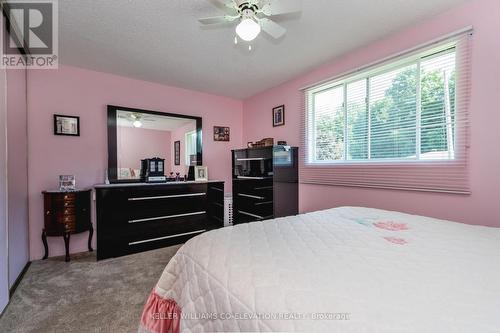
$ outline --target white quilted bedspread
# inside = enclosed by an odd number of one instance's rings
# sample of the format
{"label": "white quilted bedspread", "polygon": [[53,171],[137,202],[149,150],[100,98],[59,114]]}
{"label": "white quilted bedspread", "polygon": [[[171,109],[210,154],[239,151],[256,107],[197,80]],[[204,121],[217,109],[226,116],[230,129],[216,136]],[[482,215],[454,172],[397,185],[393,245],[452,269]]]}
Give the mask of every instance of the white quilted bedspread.
{"label": "white quilted bedspread", "polygon": [[500,229],[468,225],[399,213],[366,208],[343,207],[290,217],[239,225],[208,232],[192,239],[184,245],[169,263],[156,287],[156,292],[163,297],[174,299],[182,309],[181,332],[285,331],[302,332],[419,332],[500,332]]}

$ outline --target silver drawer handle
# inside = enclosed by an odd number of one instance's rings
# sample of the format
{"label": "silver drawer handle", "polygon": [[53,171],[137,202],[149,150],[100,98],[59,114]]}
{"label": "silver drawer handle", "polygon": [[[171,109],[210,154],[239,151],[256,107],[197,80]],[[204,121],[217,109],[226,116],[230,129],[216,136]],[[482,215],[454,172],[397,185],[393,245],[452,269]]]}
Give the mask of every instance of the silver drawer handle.
{"label": "silver drawer handle", "polygon": [[273,186],[268,186],[264,187],[255,187],[254,190],[266,190],[273,189]]}
{"label": "silver drawer handle", "polygon": [[259,177],[243,176],[239,176],[236,178],[241,179],[252,179],[263,180],[267,178],[265,177]]}
{"label": "silver drawer handle", "polygon": [[199,212],[189,213],[173,215],[164,216],[148,218],[141,219],[129,220],[128,223],[135,223],[151,221],[166,219],[168,219],[180,217],[192,216],[197,215],[201,215],[206,213],[206,211],[201,211]]}
{"label": "silver drawer handle", "polygon": [[260,219],[265,219],[272,218],[272,215],[270,216],[265,217],[257,215],[243,211],[239,210],[237,211],[241,214],[242,214],[253,217]]}
{"label": "silver drawer handle", "polygon": [[273,204],[273,201],[268,201],[264,202],[254,203],[255,206],[269,204]]}
{"label": "silver drawer handle", "polygon": [[139,201],[148,200],[165,199],[174,198],[189,197],[204,196],[207,194],[205,193],[194,193],[192,194],[186,194],[174,195],[158,196],[144,197],[128,198],[128,201]]}
{"label": "silver drawer handle", "polygon": [[211,217],[219,221],[220,222],[224,223],[224,220],[216,216],[213,216]]}
{"label": "silver drawer handle", "polygon": [[260,161],[268,159],[272,159],[272,157],[266,158],[261,157],[259,158],[238,158],[235,160],[240,161]]}
{"label": "silver drawer handle", "polygon": [[151,242],[161,240],[178,237],[188,235],[202,233],[206,231],[206,229],[201,229],[203,230],[198,230],[191,232],[184,233],[178,234],[162,237],[144,240],[133,242],[128,243],[129,246],[134,245]]}
{"label": "silver drawer handle", "polygon": [[238,193],[238,196],[246,197],[256,199],[262,200],[266,198],[264,197],[251,195]]}

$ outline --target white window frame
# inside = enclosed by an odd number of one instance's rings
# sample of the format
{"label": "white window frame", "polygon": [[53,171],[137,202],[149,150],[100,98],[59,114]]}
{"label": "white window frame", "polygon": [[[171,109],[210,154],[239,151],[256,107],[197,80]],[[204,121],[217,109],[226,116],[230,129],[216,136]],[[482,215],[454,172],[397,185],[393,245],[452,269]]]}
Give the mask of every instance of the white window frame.
{"label": "white window frame", "polygon": [[[420,87],[421,63],[423,59],[427,60],[448,53],[456,52],[457,41],[453,41],[409,56],[374,67],[370,69],[360,71],[342,78],[324,83],[306,90],[307,101],[306,110],[307,114],[306,135],[306,140],[308,155],[305,162],[311,165],[367,164],[393,163],[397,164],[406,163],[425,163],[454,161],[455,157],[454,155],[446,159],[420,159],[421,147],[421,119],[420,115],[421,107],[421,91]],[[371,118],[369,94],[370,84],[370,78],[409,66],[414,64],[417,66],[416,116],[416,154],[415,158],[395,158],[371,159]],[[314,97],[313,95],[342,86],[344,98],[343,103],[343,109],[345,122],[344,127],[344,154],[343,159],[319,161],[315,159],[316,153],[316,135]],[[348,160],[348,139],[347,132],[348,122],[347,111],[347,85],[361,80],[366,79],[367,94],[366,95],[366,106],[368,115],[368,159],[361,160]],[[457,99],[457,94],[455,94],[455,110],[458,110]],[[455,146],[457,134],[457,126],[455,126]]]}
{"label": "white window frame", "polygon": [[[185,164],[186,166],[190,166],[190,156],[189,152],[188,145],[191,139],[190,138],[191,136],[195,136],[195,143],[194,141],[195,148],[196,146],[196,130],[194,130],[185,133],[185,142],[184,146],[185,160]],[[196,148],[195,149],[195,155],[196,153]]]}

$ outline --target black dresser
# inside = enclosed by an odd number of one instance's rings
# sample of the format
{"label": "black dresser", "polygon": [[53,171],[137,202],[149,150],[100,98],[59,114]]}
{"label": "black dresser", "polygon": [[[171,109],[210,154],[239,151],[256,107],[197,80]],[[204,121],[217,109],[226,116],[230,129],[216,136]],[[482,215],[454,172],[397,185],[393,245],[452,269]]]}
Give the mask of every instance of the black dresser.
{"label": "black dresser", "polygon": [[298,213],[298,147],[275,146],[274,147],[252,148],[232,151],[233,157],[233,223],[237,224],[299,214]]}
{"label": "black dresser", "polygon": [[97,260],[130,254],[186,242],[190,238],[212,229],[223,227],[223,210],[224,182],[191,182],[152,184],[117,184],[96,186],[97,242]]}

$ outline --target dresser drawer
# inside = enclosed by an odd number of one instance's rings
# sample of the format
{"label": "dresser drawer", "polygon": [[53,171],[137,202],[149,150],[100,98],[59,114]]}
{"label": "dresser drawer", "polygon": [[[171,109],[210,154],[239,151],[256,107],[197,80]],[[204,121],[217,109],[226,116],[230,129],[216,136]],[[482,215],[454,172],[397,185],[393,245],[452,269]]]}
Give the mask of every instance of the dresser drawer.
{"label": "dresser drawer", "polygon": [[254,218],[258,219],[269,219],[273,217],[273,201],[264,201],[254,200],[240,199],[236,198],[234,204],[234,209],[240,212],[240,214],[256,217]]}
{"label": "dresser drawer", "polygon": [[237,224],[246,223],[258,221],[262,221],[264,219],[257,218],[254,216],[250,215],[247,213],[240,213],[240,211],[236,210],[234,211],[233,212],[233,224],[235,225]]}
{"label": "dresser drawer", "polygon": [[76,214],[76,210],[74,206],[72,207],[63,207],[63,208],[59,210],[57,214],[63,216],[74,215]]}
{"label": "dresser drawer", "polygon": [[191,233],[200,232],[200,233],[206,230],[206,213],[187,216],[181,216],[167,219],[143,221],[139,222],[130,223],[127,227],[126,237],[130,246],[131,245],[146,243],[156,240],[159,238],[163,239],[176,237]]}
{"label": "dresser drawer", "polygon": [[58,209],[75,207],[77,202],[74,196],[72,195],[57,195],[52,198],[52,204],[53,206],[58,208]]}
{"label": "dresser drawer", "polygon": [[180,195],[188,194],[207,193],[207,184],[177,184],[175,185],[169,185],[147,186],[129,189],[126,193],[127,199],[142,198]]}
{"label": "dresser drawer", "polygon": [[132,220],[154,218],[165,216],[194,213],[206,210],[206,193],[189,193],[187,194],[169,195],[157,196],[139,197],[129,198],[127,207],[128,213],[128,221]]}
{"label": "dresser drawer", "polygon": [[235,193],[240,194],[247,194],[245,195],[261,198],[268,200],[272,200],[273,196],[273,184],[272,180],[267,179],[261,180],[244,180],[238,179],[240,180],[234,180]]}
{"label": "dresser drawer", "polygon": [[223,202],[224,198],[224,183],[212,183],[214,184],[209,184],[208,187],[207,194],[211,201],[219,202]]}
{"label": "dresser drawer", "polygon": [[210,202],[210,206],[209,208],[211,211],[211,215],[223,220],[224,216],[224,205],[218,202]]}

